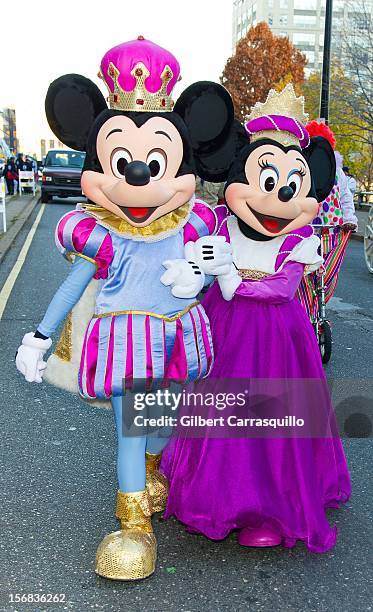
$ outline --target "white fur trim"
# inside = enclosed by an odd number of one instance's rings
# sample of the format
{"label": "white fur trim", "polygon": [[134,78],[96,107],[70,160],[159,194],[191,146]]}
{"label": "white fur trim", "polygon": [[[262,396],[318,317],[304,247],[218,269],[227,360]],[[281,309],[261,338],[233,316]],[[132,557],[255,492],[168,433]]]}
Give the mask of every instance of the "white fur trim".
{"label": "white fur trim", "polygon": [[[70,362],[62,360],[53,353],[47,361],[47,366],[43,380],[57,387],[79,395],[78,380],[78,374],[85,332],[94,312],[95,302],[99,281],[92,280],[79,301],[72,310],[72,353]],[[111,405],[109,401],[99,400],[87,400],[90,404],[100,407],[109,408]],[[85,401],[85,398],[80,398]]]}
{"label": "white fur trim", "polygon": [[289,261],[293,261],[305,264],[307,266],[305,274],[308,274],[319,269],[323,262],[323,260],[318,251],[320,244],[320,239],[315,235],[305,238],[299,243],[295,247],[285,260],[280,269]]}
{"label": "white fur trim", "polygon": [[44,339],[35,337],[33,332],[28,332],[30,333],[25,334],[22,340],[22,345],[38,349],[39,350],[45,352],[50,348],[52,344],[52,340],[50,338]]}

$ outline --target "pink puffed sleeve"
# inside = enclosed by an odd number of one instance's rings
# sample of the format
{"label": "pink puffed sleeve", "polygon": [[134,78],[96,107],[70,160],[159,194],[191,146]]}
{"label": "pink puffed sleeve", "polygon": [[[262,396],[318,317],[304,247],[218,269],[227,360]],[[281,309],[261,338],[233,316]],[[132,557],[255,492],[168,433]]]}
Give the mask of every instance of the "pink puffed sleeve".
{"label": "pink puffed sleeve", "polygon": [[205,203],[201,200],[195,200],[195,202],[186,225],[184,227],[184,244],[191,241],[195,242],[201,237],[214,234],[217,229],[217,218],[213,209],[212,209]]}
{"label": "pink puffed sleeve", "polygon": [[97,271],[94,278],[106,278],[108,274],[108,270],[113,258],[113,249],[111,237],[109,231],[98,223],[95,219],[84,212],[80,211],[73,211],[63,216],[60,220],[57,225],[55,237],[57,247],[62,254],[66,257],[71,253],[81,256],[93,261],[97,267]]}
{"label": "pink puffed sleeve", "polygon": [[215,207],[214,211],[216,215],[218,224],[217,229],[217,234],[224,237],[229,244],[230,242],[230,237],[227,223],[228,219],[231,214],[228,208],[224,203]]}

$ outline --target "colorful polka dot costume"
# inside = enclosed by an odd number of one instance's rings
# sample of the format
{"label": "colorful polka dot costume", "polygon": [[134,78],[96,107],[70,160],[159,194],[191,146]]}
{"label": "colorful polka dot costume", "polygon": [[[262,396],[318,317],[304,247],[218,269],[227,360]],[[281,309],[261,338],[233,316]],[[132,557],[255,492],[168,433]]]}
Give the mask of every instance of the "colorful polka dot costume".
{"label": "colorful polka dot costume", "polygon": [[339,226],[343,225],[343,220],[340,202],[340,180],[339,169],[337,169],[336,177],[333,189],[325,200],[320,205],[318,216],[314,220],[312,224],[322,226],[326,225]]}

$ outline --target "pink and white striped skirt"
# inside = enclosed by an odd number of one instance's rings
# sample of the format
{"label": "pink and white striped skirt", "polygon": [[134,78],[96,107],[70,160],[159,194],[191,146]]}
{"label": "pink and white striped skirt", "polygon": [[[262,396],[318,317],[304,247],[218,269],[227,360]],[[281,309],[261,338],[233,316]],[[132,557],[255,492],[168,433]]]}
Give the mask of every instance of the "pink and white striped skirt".
{"label": "pink and white striped skirt", "polygon": [[91,319],[84,338],[79,374],[79,387],[81,395],[86,398],[106,399],[112,396],[122,396],[125,388],[131,388],[134,380],[157,381],[167,380],[192,381],[207,376],[212,367],[213,357],[213,349],[209,321],[203,308],[199,303],[177,319],[160,318],[151,314],[111,314]]}

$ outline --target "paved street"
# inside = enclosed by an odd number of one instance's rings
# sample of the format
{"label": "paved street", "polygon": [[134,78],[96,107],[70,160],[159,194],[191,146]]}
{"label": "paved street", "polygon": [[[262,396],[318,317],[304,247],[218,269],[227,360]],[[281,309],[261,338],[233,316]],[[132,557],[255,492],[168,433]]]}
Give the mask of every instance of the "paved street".
{"label": "paved street", "polygon": [[[372,492],[370,487],[372,439],[347,440],[345,445],[353,481],[353,496],[346,508],[330,512],[330,520],[337,523],[340,531],[337,547],[326,555],[311,554],[302,544],[291,550],[280,548],[257,550],[238,547],[235,533],[221,543],[214,543],[201,536],[187,534],[176,521],[154,520],[159,544],[158,566],[154,576],[140,583],[115,583],[96,577],[93,568],[96,547],[103,536],[117,527],[114,517],[115,475],[114,425],[111,412],[92,408],[67,393],[47,385],[27,384],[15,370],[14,353],[24,333],[35,329],[56,289],[68,271],[68,265],[54,247],[53,234],[57,219],[72,206],[56,203],[47,206],[0,323],[2,378],[4,382],[0,415],[2,438],[0,480],[3,502],[1,518],[0,562],[1,576],[0,610],[71,610],[82,612],[92,609],[161,612],[212,610],[297,611],[371,611],[372,591],[370,581],[372,562]],[[372,376],[373,358],[373,276],[366,271],[361,242],[350,243],[340,283],[329,312],[333,323],[334,340],[332,360],[327,367],[328,376],[361,380]],[[47,607],[9,604],[9,593],[66,593],[66,603]],[[38,210],[38,206],[0,267],[0,288],[8,276]]]}

